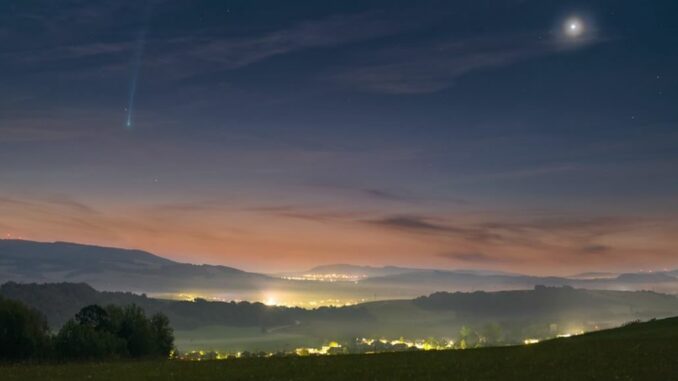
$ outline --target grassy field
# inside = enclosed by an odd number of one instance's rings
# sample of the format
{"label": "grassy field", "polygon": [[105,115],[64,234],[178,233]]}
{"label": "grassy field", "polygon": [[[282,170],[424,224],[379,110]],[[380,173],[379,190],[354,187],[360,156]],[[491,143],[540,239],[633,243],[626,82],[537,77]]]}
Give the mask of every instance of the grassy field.
{"label": "grassy field", "polygon": [[558,339],[527,346],[475,349],[471,350],[306,357],[237,359],[233,360],[202,362],[186,362],[172,361],[93,363],[54,365],[17,365],[0,367],[0,380],[188,380],[522,380],[642,380],[661,381],[678,380],[678,318],[671,318],[563,339]]}
{"label": "grassy field", "polygon": [[235,327],[209,326],[192,330],[175,332],[176,339],[175,344],[182,351],[205,350],[211,350],[229,353],[244,351],[256,352],[261,351],[291,351],[298,347],[316,347],[321,345],[324,341],[305,335],[282,330],[266,333],[262,333],[260,328],[252,327]]}

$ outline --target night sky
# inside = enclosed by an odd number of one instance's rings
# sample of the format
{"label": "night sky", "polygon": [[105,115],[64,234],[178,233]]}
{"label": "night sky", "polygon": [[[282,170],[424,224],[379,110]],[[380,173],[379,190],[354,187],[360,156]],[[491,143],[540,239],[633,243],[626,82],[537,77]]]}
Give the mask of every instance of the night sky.
{"label": "night sky", "polygon": [[678,2],[671,0],[544,1],[540,0],[382,1],[53,1],[7,0],[0,2],[0,231],[4,237],[49,241],[56,240],[145,249],[176,260],[230,265],[253,271],[283,271],[333,263],[453,268],[481,268],[545,274],[569,274],[584,271],[631,271],[678,267]]}

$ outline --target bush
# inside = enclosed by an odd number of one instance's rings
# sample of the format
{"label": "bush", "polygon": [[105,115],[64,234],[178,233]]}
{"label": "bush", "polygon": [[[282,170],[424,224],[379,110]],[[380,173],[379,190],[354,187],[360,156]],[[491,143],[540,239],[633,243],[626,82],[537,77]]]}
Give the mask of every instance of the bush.
{"label": "bush", "polygon": [[32,309],[19,302],[0,298],[0,359],[19,360],[46,356],[49,352],[50,342],[49,330],[48,325],[45,319],[39,312]]}
{"label": "bush", "polygon": [[173,331],[166,316],[159,313],[148,319],[142,309],[134,304],[123,308],[111,305],[105,308],[95,305],[84,307],[76,316],[75,319],[68,322],[60,331],[56,339],[56,346],[57,352],[61,357],[70,358],[161,357],[167,358],[173,349],[174,345]]}
{"label": "bush", "polygon": [[174,347],[174,336],[167,317],[161,314],[156,314],[147,319],[144,310],[135,305],[123,307],[111,306],[104,308],[97,305],[91,305],[83,308],[61,328],[56,336],[50,335],[48,325],[44,317],[38,312],[29,308],[20,302],[0,298],[0,360],[18,360],[53,357],[60,359],[106,359],[126,357],[151,357],[168,358]]}
{"label": "bush", "polygon": [[58,357],[65,359],[89,359],[112,358],[125,356],[127,351],[125,340],[122,339],[109,332],[98,330],[90,326],[81,324],[73,320],[69,320],[61,329],[55,339],[55,346]]}

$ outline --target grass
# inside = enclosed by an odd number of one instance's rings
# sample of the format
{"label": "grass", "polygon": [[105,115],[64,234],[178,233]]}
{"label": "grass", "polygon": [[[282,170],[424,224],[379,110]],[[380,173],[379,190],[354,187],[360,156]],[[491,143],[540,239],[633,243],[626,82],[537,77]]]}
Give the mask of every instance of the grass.
{"label": "grass", "polygon": [[418,352],[314,357],[260,358],[202,362],[181,362],[177,361],[86,363],[54,365],[17,365],[0,367],[0,381],[21,380],[295,380],[538,380],[663,380],[678,380],[678,318],[671,318],[563,339],[558,339],[528,346],[487,348],[458,351]]}
{"label": "grass", "polygon": [[298,347],[316,347],[322,344],[322,340],[284,330],[266,333],[262,333],[260,328],[240,327],[209,326],[192,330],[180,331],[175,332],[175,344],[182,352],[196,350],[212,350],[229,353],[248,351],[253,352],[275,350],[292,350]]}

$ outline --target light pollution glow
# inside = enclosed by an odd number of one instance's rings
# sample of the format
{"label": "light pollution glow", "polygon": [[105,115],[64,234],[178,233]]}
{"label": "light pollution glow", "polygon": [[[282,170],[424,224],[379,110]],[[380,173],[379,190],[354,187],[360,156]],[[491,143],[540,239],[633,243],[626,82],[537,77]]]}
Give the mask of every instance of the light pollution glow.
{"label": "light pollution glow", "polygon": [[624,217],[605,218],[484,215],[465,213],[438,215],[423,222],[413,219],[389,219],[376,215],[346,213],[337,217],[321,211],[303,213],[327,217],[321,220],[284,215],[270,211],[228,205],[196,211],[190,208],[151,204],[134,208],[122,205],[104,207],[100,202],[97,208],[67,200],[2,198],[0,202],[0,228],[3,233],[39,241],[68,241],[117,247],[142,249],[184,262],[224,264],[253,271],[272,273],[303,270],[320,264],[349,263],[368,265],[397,265],[434,268],[487,268],[539,274],[567,274],[595,269],[636,271],[671,268],[677,264],[673,252],[678,244],[675,221],[669,217],[646,218]]}

